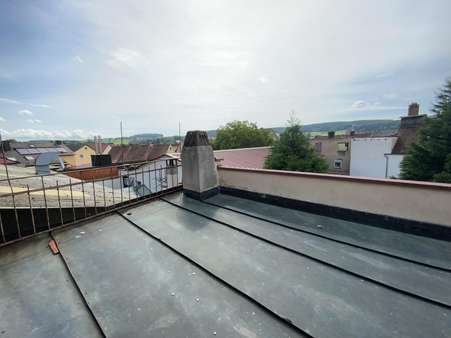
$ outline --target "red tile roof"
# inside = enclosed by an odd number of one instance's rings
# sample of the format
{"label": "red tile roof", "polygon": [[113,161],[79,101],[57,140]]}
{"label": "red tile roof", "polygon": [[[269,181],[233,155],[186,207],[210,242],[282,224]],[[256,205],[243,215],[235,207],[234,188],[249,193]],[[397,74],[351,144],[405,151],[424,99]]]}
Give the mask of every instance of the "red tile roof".
{"label": "red tile roof", "polygon": [[270,153],[270,147],[257,147],[253,148],[246,148],[223,150],[218,150],[214,151],[215,158],[220,161],[218,165],[222,165],[230,167],[250,168],[259,169],[263,169],[265,160]]}

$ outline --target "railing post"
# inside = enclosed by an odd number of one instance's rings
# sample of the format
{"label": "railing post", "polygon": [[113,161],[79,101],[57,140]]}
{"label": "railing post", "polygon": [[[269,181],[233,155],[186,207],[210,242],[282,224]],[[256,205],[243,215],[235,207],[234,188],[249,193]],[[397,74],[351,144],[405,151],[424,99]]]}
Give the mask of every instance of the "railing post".
{"label": "railing post", "polygon": [[46,198],[45,186],[44,182],[44,178],[45,177],[41,176],[41,180],[43,192],[44,201],[46,214],[47,224],[49,231],[50,229],[50,222],[49,215],[48,206]]}
{"label": "railing post", "polygon": [[29,204],[31,217],[32,221],[33,231],[34,234],[36,234],[36,229],[34,216],[32,204],[31,200],[30,191],[29,185],[27,183],[27,192]]}
{"label": "railing post", "polygon": [[56,187],[57,191],[58,203],[60,214],[61,225],[65,224],[64,223],[63,214],[61,205],[60,194],[58,180],[56,180]]}

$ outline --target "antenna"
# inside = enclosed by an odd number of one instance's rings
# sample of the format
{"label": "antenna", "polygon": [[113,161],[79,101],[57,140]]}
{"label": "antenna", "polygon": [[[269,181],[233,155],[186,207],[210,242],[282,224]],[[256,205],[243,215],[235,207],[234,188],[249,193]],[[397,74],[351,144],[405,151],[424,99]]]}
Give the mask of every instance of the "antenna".
{"label": "antenna", "polygon": [[120,121],[120,138],[121,154],[121,164],[123,161],[123,136],[122,121]]}

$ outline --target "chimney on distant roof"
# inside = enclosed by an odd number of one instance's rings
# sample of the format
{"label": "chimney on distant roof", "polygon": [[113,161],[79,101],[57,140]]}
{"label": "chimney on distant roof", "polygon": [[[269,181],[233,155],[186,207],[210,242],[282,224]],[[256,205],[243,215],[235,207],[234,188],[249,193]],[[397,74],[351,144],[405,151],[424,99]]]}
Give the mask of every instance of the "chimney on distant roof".
{"label": "chimney on distant roof", "polygon": [[411,103],[408,108],[408,116],[418,116],[419,114],[419,104],[415,102],[413,103]]}
{"label": "chimney on distant roof", "polygon": [[186,195],[198,199],[204,199],[216,194],[219,190],[218,175],[212,147],[209,145],[208,138],[206,131],[189,131],[186,135],[181,156],[182,160],[183,182],[183,190]]}

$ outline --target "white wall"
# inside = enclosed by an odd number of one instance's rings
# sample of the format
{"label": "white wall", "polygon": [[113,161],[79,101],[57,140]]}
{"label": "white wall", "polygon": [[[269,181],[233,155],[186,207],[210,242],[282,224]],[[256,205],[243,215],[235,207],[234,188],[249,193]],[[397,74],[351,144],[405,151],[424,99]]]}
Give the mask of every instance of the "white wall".
{"label": "white wall", "polygon": [[397,179],[400,175],[400,165],[404,157],[404,155],[400,154],[388,154],[387,157],[387,178],[396,177]]}
{"label": "white wall", "polygon": [[351,141],[351,150],[350,173],[351,176],[360,176],[380,178],[386,178],[386,159],[385,154],[390,154],[398,137],[380,137],[378,138],[353,138]]}

